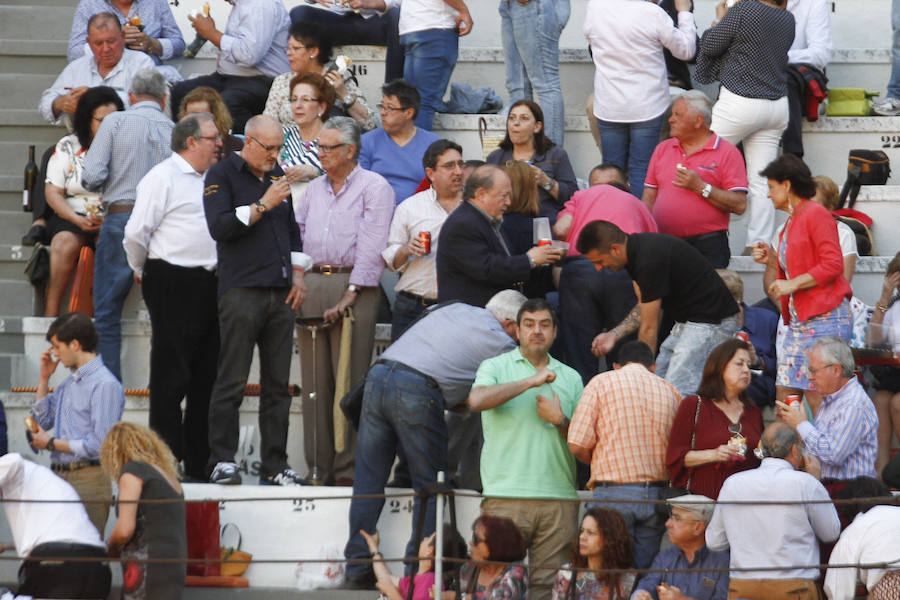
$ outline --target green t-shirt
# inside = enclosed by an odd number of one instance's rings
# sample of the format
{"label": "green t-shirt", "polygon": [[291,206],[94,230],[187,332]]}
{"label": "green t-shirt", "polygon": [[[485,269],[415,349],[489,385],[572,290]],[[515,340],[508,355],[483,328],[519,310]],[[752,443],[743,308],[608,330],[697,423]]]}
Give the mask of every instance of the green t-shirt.
{"label": "green t-shirt", "polygon": [[[537,413],[537,396],[552,397],[554,392],[560,397],[561,409],[570,419],[583,391],[582,379],[575,370],[551,357],[548,368],[558,375],[553,383],[530,389],[500,406],[481,413],[484,441],[481,456],[481,476],[484,496],[523,498],[575,498],[575,460],[568,448],[567,443],[555,426],[542,420]],[[533,376],[537,369],[516,349],[482,362],[477,372],[473,386],[490,386],[513,382]]]}

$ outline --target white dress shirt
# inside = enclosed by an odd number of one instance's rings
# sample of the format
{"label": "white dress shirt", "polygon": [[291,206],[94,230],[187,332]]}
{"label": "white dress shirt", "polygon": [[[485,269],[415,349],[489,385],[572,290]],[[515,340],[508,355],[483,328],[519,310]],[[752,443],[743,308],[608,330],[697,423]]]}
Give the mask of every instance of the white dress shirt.
{"label": "white dress shirt", "polygon": [[830,12],[830,3],[825,0],[788,0],[787,9],[794,17],[796,25],[794,41],[788,53],[788,61],[792,64],[810,64],[823,72],[831,58],[832,46],[832,34]]}
{"label": "white dress shirt", "polygon": [[[4,500],[3,505],[18,555],[23,557],[28,556],[35,547],[43,543],[56,542],[79,543],[102,548],[106,546],[89,518],[78,494],[70,484],[58,477],[48,468],[26,460],[19,453],[10,453],[0,457],[0,489]],[[58,504],[43,502],[15,502],[20,499],[61,500]]]}
{"label": "white dress shirt", "polygon": [[679,12],[677,29],[669,16],[660,6],[645,0],[590,0],[586,12],[583,31],[589,42],[595,67],[593,114],[601,120],[622,123],[642,122],[661,116],[671,103],[663,49],[668,48],[674,57],[684,60],[692,59],[696,50],[696,27],[691,12]]}
{"label": "white dress shirt", "polygon": [[385,6],[384,11],[372,9],[354,9],[349,7],[345,7],[338,3],[326,5],[315,3],[308,5],[311,7],[324,10],[342,15],[350,15],[357,14],[367,19],[377,15],[382,15],[386,12],[401,5],[401,0],[384,0]]}
{"label": "white dress shirt", "polygon": [[274,77],[291,69],[285,53],[290,25],[290,19],[284,5],[278,0],[235,0],[221,39],[217,62],[217,72],[223,75],[250,77],[262,75]]}
{"label": "white dress shirt", "polygon": [[[715,551],[730,549],[730,567],[735,569],[809,565],[819,565],[819,547],[817,538],[827,542],[834,541],[840,533],[840,522],[834,505],[830,503],[803,504],[807,501],[830,501],[829,496],[823,485],[810,474],[794,470],[788,461],[777,458],[764,458],[759,468],[736,473],[727,478],[718,497],[718,502],[735,501],[786,501],[790,504],[718,504],[706,532],[707,547]],[[735,571],[731,573],[731,579],[817,579],[819,572],[816,568]]]}
{"label": "white dress shirt", "polygon": [[89,53],[69,63],[49,88],[42,93],[39,110],[43,118],[53,124],[62,124],[65,117],[64,113],[54,117],[52,104],[58,97],[69,93],[72,89],[82,86],[93,87],[102,85],[111,87],[120,95],[127,109],[129,105],[128,94],[132,78],[137,71],[146,68],[155,68],[155,64],[146,53],[125,49],[121,61],[104,77],[100,75],[95,57]]}
{"label": "white dress shirt", "polygon": [[[395,287],[396,292],[404,291],[422,296],[428,299],[437,299],[436,251],[441,227],[449,214],[438,201],[436,192],[432,187],[412,196],[399,204],[395,209],[389,232],[388,245],[381,253],[388,268],[403,274]],[[421,257],[411,256],[398,268],[393,267],[394,258],[400,248],[405,246],[422,231],[431,232],[431,253]]]}
{"label": "white dress shirt", "polygon": [[125,228],[123,243],[129,266],[140,276],[147,258],[162,260],[170,264],[188,268],[201,267],[211,271],[216,267],[217,261],[216,245],[208,230],[203,204],[204,175],[198,172],[180,155],[174,154],[151,169],[137,185],[135,205]]}
{"label": "white dress shirt", "polygon": [[456,15],[459,13],[443,0],[404,0],[400,7],[400,14],[398,28],[399,35],[432,29],[454,29],[456,25]]}
{"label": "white dress shirt", "polygon": [[[866,512],[858,514],[853,521],[842,533],[830,556],[829,564],[861,564],[893,561],[891,570],[900,570],[900,506],[874,506]],[[857,573],[870,592],[889,570],[883,569],[828,568],[823,586],[829,599],[836,600],[855,597]]]}

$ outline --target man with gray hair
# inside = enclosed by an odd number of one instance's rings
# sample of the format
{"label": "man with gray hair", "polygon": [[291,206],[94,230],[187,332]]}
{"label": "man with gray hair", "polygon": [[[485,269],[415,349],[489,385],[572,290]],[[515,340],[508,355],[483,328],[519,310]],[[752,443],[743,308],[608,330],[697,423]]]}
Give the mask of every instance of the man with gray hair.
{"label": "man with gray hair", "polygon": [[259,481],[260,485],[298,485],[302,477],[288,465],[286,452],[290,406],[289,379],[295,311],[307,295],[303,269],[310,261],[302,252],[301,240],[291,201],[290,187],[277,160],[284,140],[282,126],[270,116],[258,115],[246,121],[246,142],[239,153],[233,153],[215,164],[206,172],[203,205],[209,233],[216,242],[218,266],[218,316],[221,339],[228,341],[220,347],[216,377],[209,408],[210,483],[240,484],[242,479],[235,459],[239,438],[239,413],[254,354],[258,349],[261,392],[259,406],[260,454]]}
{"label": "man with gray hair", "polygon": [[69,63],[49,88],[42,93],[39,110],[44,119],[53,124],[59,124],[74,113],[79,99],[89,88],[102,85],[112,87],[121,96],[124,103],[128,105],[132,79],[138,71],[156,66],[146,53],[125,49],[125,39],[119,19],[107,11],[95,15],[88,21],[87,42],[91,51]]}
{"label": "man with gray hair", "polygon": [[104,119],[86,155],[82,176],[83,187],[89,191],[101,191],[105,215],[96,244],[93,294],[95,323],[99,337],[98,350],[107,366],[116,377],[122,380],[120,361],[122,309],[133,282],[133,273],[127,262],[123,246],[124,228],[135,203],[137,184],[152,168],[169,156],[173,123],[164,113],[168,88],[165,78],[152,65],[137,72],[132,79],[129,91],[130,108],[123,112],[113,112]]}
{"label": "man with gray hair", "polygon": [[730,566],[732,570],[728,597],[752,600],[820,599],[817,582],[820,557],[818,539],[824,542],[836,541],[840,532],[840,522],[834,505],[829,502],[828,492],[812,473],[817,471],[817,461],[804,453],[800,436],[787,424],[775,421],[765,429],[761,442],[764,457],[758,468],[737,473],[726,479],[718,497],[718,503],[706,532],[706,543],[711,550],[722,551],[730,548]]}
{"label": "man with gray hair", "polygon": [[[125,227],[123,243],[129,264],[141,286],[152,325],[150,364],[150,401],[149,424],[171,448],[177,460],[183,462],[186,477],[202,481],[207,480],[208,444],[208,406],[215,377],[219,343],[218,321],[216,317],[217,263],[216,247],[206,225],[203,207],[204,174],[217,160],[222,141],[211,114],[203,112],[184,117],[173,129],[171,146],[173,154],[149,171],[137,186],[134,209]],[[181,410],[181,399],[186,399],[184,415]]]}
{"label": "man with gray hair", "polygon": [[[459,302],[432,307],[406,330],[382,355],[366,376],[365,399],[360,420],[356,459],[357,471],[350,511],[350,536],[345,549],[346,559],[370,558],[370,552],[360,530],[373,534],[385,500],[377,498],[359,498],[364,494],[383,494],[397,448],[402,447],[407,459],[413,486],[416,491],[436,480],[437,472],[448,470],[448,431],[443,412],[463,409],[478,368],[484,360],[515,349],[516,315],[527,298],[513,290],[504,290],[493,296],[484,309]],[[350,563],[346,566],[348,583],[355,587],[374,587],[375,577],[370,564]],[[427,507],[424,535],[428,537],[434,530],[435,501],[432,496]],[[414,557],[417,552],[416,541],[410,539],[405,556]],[[422,501],[416,496],[413,523],[417,520]]]}
{"label": "man with gray hair", "polygon": [[778,418],[794,428],[803,440],[809,454],[816,457],[822,464],[822,477],[827,487],[837,481],[847,481],[861,476],[878,478],[874,467],[878,446],[877,438],[878,418],[874,405],[855,375],[855,362],[849,345],[841,338],[830,336],[818,339],[808,354],[809,380],[824,398],[811,424],[799,406],[776,401]]}
{"label": "man with gray hair", "polygon": [[740,215],[746,210],[748,185],[745,164],[737,148],[710,130],[711,106],[709,99],[699,90],[691,90],[681,95],[674,101],[669,122],[671,138],[657,145],[649,164],[644,184],[642,200],[652,212],[660,231],[683,239],[700,251],[715,268],[728,268],[730,252],[728,241],[729,215],[733,213]]}
{"label": "man with gray hair", "polygon": [[548,245],[532,247],[525,254],[511,255],[508,242],[500,227],[504,214],[510,205],[511,183],[509,177],[496,165],[483,165],[474,171],[467,181],[463,193],[463,202],[446,220],[440,234],[436,257],[439,301],[461,300],[475,306],[483,306],[497,292],[504,289],[519,288],[529,277],[533,268],[546,264],[554,264],[562,258],[562,251]]}
{"label": "man with gray hair", "polygon": [[[386,246],[395,203],[394,192],[384,177],[359,166],[360,129],[354,118],[334,116],[324,124],[318,137],[320,161],[325,174],[311,181],[295,206],[295,217],[313,266],[307,270],[306,279],[309,295],[300,306],[299,317],[308,324],[331,323],[327,329],[316,336],[316,349],[311,331],[302,325],[298,327],[301,373],[304,384],[304,446],[307,465],[311,471],[315,469],[327,485],[350,484],[354,476],[353,463],[355,438],[351,428],[346,427],[346,437],[341,437],[341,427],[335,427],[333,417],[336,383],[339,379],[338,358],[345,326],[352,327],[349,362],[350,382],[362,380],[369,366],[374,345],[376,314],[380,297],[379,282],[384,266],[380,253]],[[312,361],[315,354],[333,359]],[[343,317],[352,315],[352,326]]]}

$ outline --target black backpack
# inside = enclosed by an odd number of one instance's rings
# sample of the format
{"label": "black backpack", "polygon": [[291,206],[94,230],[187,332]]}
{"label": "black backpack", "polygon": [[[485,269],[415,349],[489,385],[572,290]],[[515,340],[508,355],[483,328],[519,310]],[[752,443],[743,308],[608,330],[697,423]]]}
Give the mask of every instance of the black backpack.
{"label": "black backpack", "polygon": [[847,178],[841,191],[840,200],[838,208],[843,208],[848,197],[849,201],[848,208],[853,208],[861,185],[884,185],[890,175],[890,162],[888,157],[883,151],[873,150],[855,149],[849,151]]}
{"label": "black backpack", "polygon": [[861,221],[855,218],[844,216],[839,216],[835,215],[835,219],[839,222],[843,223],[849,227],[854,233],[856,240],[857,249],[859,256],[873,256],[873,241],[871,233],[868,227]]}

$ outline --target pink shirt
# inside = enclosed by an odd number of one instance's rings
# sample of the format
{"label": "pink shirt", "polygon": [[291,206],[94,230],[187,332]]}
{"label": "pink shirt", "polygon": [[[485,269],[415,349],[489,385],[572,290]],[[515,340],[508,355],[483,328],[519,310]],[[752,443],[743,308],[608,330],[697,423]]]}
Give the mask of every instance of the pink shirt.
{"label": "pink shirt", "polygon": [[683,238],[729,229],[729,213],[715,207],[696,192],[673,185],[677,164],[697,172],[702,180],[718,188],[730,191],[747,192],[748,187],[745,163],[736,147],[713,133],[706,146],[688,156],[677,138],[671,138],[660,143],[655,149],[649,165],[644,185],[658,190],[653,215],[659,227],[660,232]]}
{"label": "pink shirt", "polygon": [[616,225],[627,234],[638,233],[654,233],[658,231],[656,222],[646,206],[633,195],[613,186],[603,184],[575,192],[558,215],[558,219],[565,215],[572,215],[573,221],[566,240],[570,245],[568,255],[573,256],[581,254],[575,248],[580,232],[587,223],[597,220],[604,220]]}
{"label": "pink shirt", "polygon": [[304,252],[312,258],[314,265],[327,264],[335,266],[353,266],[348,283],[371,288],[378,285],[384,267],[381,252],[387,245],[389,229],[395,205],[393,189],[382,176],[357,166],[348,176],[338,194],[334,195],[328,174],[323,175],[310,182],[295,208],[295,214],[300,229]]}
{"label": "pink shirt", "polygon": [[[429,600],[433,598],[433,591],[435,580],[435,575],[432,570],[423,574],[416,574],[414,581],[415,585],[413,593],[413,600]],[[398,583],[398,589],[402,597],[405,599],[408,593],[410,576],[403,576]]]}

